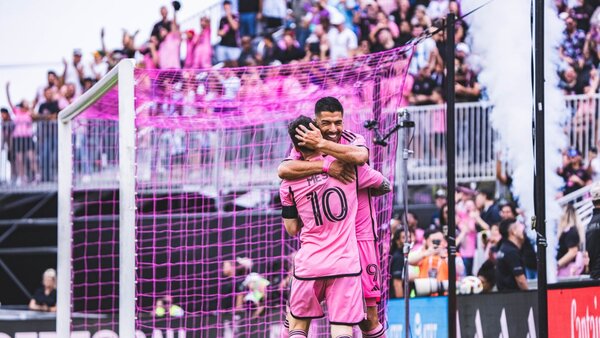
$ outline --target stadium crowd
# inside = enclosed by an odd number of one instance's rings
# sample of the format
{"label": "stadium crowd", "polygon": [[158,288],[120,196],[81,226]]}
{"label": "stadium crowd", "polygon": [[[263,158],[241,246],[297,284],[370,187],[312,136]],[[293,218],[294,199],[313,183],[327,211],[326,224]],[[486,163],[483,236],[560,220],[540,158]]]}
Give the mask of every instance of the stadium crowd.
{"label": "stadium crowd", "polygon": [[[58,112],[93,85],[123,58],[136,58],[139,67],[151,70],[189,69],[290,64],[307,61],[327,61],[333,64],[343,59],[392,49],[402,45],[430,30],[439,23],[449,11],[462,16],[461,1],[451,0],[249,0],[236,3],[223,1],[223,15],[218,26],[219,42],[213,46],[210,17],[200,16],[198,28],[181,31],[177,16],[179,4],[175,1],[171,10],[166,6],[160,7],[160,19],[154,24],[151,34],[142,44],[137,33],[123,32],[121,48],[110,50],[105,47],[104,30],[100,32],[101,45],[88,62],[80,49],[74,49],[71,61],[63,60],[63,71],[49,70],[46,83],[39,86],[32,101],[24,99],[15,104],[9,100],[9,108],[2,108],[2,119],[5,123],[2,146],[10,150],[12,178],[16,183],[55,180],[57,174],[46,168],[56,163],[56,131],[45,121],[55,121]],[[598,89],[597,67],[600,60],[600,20],[597,10],[598,0],[557,0],[556,4],[566,25],[560,49],[561,61],[561,86],[566,94],[596,93]],[[423,105],[443,103],[443,78],[445,41],[441,33],[416,45],[406,81],[402,105]],[[478,66],[471,56],[467,23],[459,18],[456,36],[456,98],[459,103],[485,99],[485,90],[479,83],[477,77]],[[211,86],[216,95],[230,99],[243,96],[252,87],[262,85],[269,91],[268,79],[271,75],[260,69],[254,77],[238,71],[231,72],[231,76],[214,78]],[[573,112],[575,125],[582,125],[594,116],[592,107],[583,105]],[[42,135],[34,135],[33,121],[48,124]],[[211,88],[196,86],[197,95],[204,95]]]}
{"label": "stadium crowd", "polygon": [[[8,83],[6,87],[9,108],[2,108],[2,147],[8,149],[12,177],[18,185],[30,181],[52,181],[56,180],[57,144],[56,120],[58,112],[91,87],[123,58],[136,58],[139,67],[151,70],[166,70],[279,65],[310,61],[327,61],[333,64],[352,57],[389,50],[403,45],[432,28],[449,12],[461,15],[461,1],[455,0],[240,0],[235,11],[231,1],[225,0],[217,34],[221,40],[215,45],[211,44],[211,18],[201,16],[197,29],[180,31],[176,5],[170,16],[168,7],[160,7],[160,16],[146,42],[140,44],[137,33],[123,32],[121,49],[108,50],[104,45],[104,31],[100,32],[101,47],[93,53],[91,62],[87,63],[81,50],[74,49],[71,60],[65,60],[62,72],[48,70],[46,83],[40,84],[32,101],[24,99],[15,105],[10,99]],[[523,234],[522,217],[517,207],[506,199],[496,200],[494,192],[484,189],[476,191],[464,188],[457,193],[457,215],[459,254],[458,266],[461,276],[480,275],[486,290],[527,288],[526,282],[510,274],[517,263],[521,264],[523,277],[535,278],[535,256],[530,238]],[[560,47],[561,67],[561,87],[566,94],[597,94],[600,81],[597,69],[600,62],[600,17],[597,0],[555,0],[566,26]],[[408,258],[412,279],[425,278],[447,279],[446,244],[442,230],[447,223],[447,209],[445,191],[438,191],[434,197],[439,210],[431,221],[422,225],[413,213],[408,218],[414,251]],[[416,45],[405,84],[407,90],[404,105],[443,104],[444,39],[440,33]],[[477,67],[470,62],[469,26],[464,20],[458,20],[456,39],[456,98],[459,103],[485,99],[485,92],[477,78]],[[566,207],[559,228],[558,268],[565,276],[582,273],[583,233],[571,207]],[[558,171],[565,179],[565,194],[589,184],[600,174],[600,161],[595,155],[585,165],[577,149],[565,150],[565,165]],[[214,79],[221,96],[234,99],[259,83],[266,84],[270,74],[232,71]],[[402,295],[402,268],[406,265],[401,249],[407,240],[398,227],[400,216],[393,221],[392,256],[392,291],[397,296]],[[593,118],[582,109],[574,114],[577,119]],[[48,126],[35,129],[34,122]],[[520,260],[516,263],[502,257]],[[498,181],[507,179],[499,175]]]}

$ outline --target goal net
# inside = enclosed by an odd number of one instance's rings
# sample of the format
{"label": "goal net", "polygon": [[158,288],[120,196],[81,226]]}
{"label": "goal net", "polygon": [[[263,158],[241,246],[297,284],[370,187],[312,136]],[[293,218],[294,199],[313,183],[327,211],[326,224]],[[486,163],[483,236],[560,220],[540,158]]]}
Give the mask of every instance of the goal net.
{"label": "goal net", "polygon": [[[298,247],[298,240],[287,235],[282,224],[278,188],[277,167],[292,149],[286,123],[301,114],[313,116],[315,101],[324,96],[338,97],[344,107],[344,128],[365,136],[370,150],[371,164],[393,182],[396,170],[397,136],[392,134],[387,147],[373,145],[373,133],[363,127],[364,121],[376,119],[382,131],[391,130],[398,120],[397,110],[404,105],[403,85],[413,48],[406,47],[331,63],[319,62],[260,67],[193,70],[148,70],[135,68],[131,60],[125,60],[60,115],[58,334],[63,337],[69,331],[111,331],[125,337],[158,337],[162,336],[245,337],[278,337],[284,315],[291,256]],[[379,230],[384,292],[388,284],[389,223],[393,204],[392,194],[374,199]],[[310,329],[313,337],[328,335],[326,320],[316,320]],[[385,300],[381,306],[381,316],[385,319]]]}

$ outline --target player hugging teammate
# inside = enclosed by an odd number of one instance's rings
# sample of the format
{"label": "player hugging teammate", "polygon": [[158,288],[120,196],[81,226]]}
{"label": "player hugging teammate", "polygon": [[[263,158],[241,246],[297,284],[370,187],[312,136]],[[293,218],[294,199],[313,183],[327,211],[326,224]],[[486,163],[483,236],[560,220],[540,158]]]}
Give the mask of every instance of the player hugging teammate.
{"label": "player hugging teammate", "polygon": [[315,108],[315,121],[303,115],[290,123],[288,130],[294,146],[292,153],[279,167],[279,175],[283,180],[280,190],[282,205],[282,215],[287,232],[293,236],[300,234],[300,248],[294,257],[293,276],[290,284],[289,309],[284,330],[289,326],[289,338],[306,337],[311,319],[323,317],[322,302],[326,302],[332,337],[352,337],[352,325],[359,325],[365,338],[384,337],[386,333],[377,316],[377,306],[381,297],[381,278],[377,244],[375,213],[372,209],[371,196],[381,195],[391,191],[390,183],[383,175],[367,165],[369,153],[363,137],[343,129],[343,108],[340,102],[332,97],[324,97],[317,101]]}

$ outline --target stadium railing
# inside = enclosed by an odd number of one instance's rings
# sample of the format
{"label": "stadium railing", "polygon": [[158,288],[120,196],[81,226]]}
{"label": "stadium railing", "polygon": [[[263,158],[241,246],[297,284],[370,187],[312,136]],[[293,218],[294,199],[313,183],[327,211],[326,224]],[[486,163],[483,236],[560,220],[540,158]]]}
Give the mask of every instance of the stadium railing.
{"label": "stadium railing", "polygon": [[[11,137],[16,125],[10,122],[1,124],[0,143],[0,184],[5,191],[49,191],[56,190],[57,165],[56,144],[56,121],[37,121],[27,128],[31,130],[31,140]],[[492,126],[490,115],[494,107],[487,102],[474,102],[456,104],[457,128],[457,182],[472,182],[493,181],[495,177],[495,165],[497,157],[495,146],[498,137]],[[415,155],[408,161],[409,185],[446,183],[445,162],[445,107],[442,105],[406,107],[416,125],[412,147]],[[564,130],[569,136],[570,145],[580,150],[587,164],[588,151],[598,142],[598,106],[600,95],[590,95],[565,96],[565,104],[569,113],[564,122]],[[77,148],[89,157],[89,165],[87,169],[90,173],[109,172],[112,161],[110,150],[115,146],[100,139],[93,144],[79,144]],[[368,137],[369,130],[355,130]],[[25,171],[24,178],[18,179],[19,170]],[[94,180],[95,185],[101,182]]]}
{"label": "stadium railing", "polygon": [[580,220],[585,227],[587,225],[592,216],[593,206],[591,198],[589,194],[592,185],[587,185],[577,190],[558,199],[558,202],[561,207],[567,206],[565,205],[572,203],[578,215]]}

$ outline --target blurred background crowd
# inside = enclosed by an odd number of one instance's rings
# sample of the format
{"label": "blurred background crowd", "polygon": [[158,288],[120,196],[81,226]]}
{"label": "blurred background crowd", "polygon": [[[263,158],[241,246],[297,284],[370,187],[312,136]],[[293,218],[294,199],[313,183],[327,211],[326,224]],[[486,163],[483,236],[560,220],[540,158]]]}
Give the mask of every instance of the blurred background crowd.
{"label": "blurred background crowd", "polygon": [[[8,102],[2,102],[2,148],[8,150],[12,183],[56,181],[57,133],[55,121],[59,112],[89,89],[123,58],[135,58],[138,67],[153,70],[165,70],[272,66],[312,61],[335,63],[352,57],[389,50],[403,45],[435,29],[448,12],[463,16],[460,0],[246,0],[235,2],[225,0],[222,4],[223,15],[216,26],[207,15],[197,18],[197,28],[181,30],[178,16],[179,2],[159,8],[151,36],[139,36],[138,32],[123,31],[121,48],[109,50],[105,46],[103,29],[99,34],[99,48],[91,55],[84,55],[80,49],[73,49],[72,58],[63,61],[63,68],[47,70],[47,83],[32,84],[31,97],[11,101],[10,84],[6,83]],[[527,288],[527,280],[536,278],[535,253],[531,234],[524,231],[524,220],[517,203],[505,190],[485,187],[461,187],[457,195],[458,252],[457,267],[461,276],[479,276],[485,291]],[[565,94],[597,94],[600,82],[598,68],[600,61],[600,13],[598,0],[554,0],[565,26],[560,47],[560,86]],[[419,219],[413,212],[407,215],[411,238],[406,239],[400,227],[401,215],[397,215],[392,223],[392,296],[402,296],[402,268],[409,263],[412,289],[416,293],[415,279],[424,278],[447,280],[446,244],[442,227],[447,224],[446,190],[440,189],[435,192],[435,203],[439,209],[431,219]],[[443,103],[444,57],[445,40],[442,34],[436,34],[416,45],[405,84],[404,105],[427,105]],[[455,68],[457,72],[455,87],[457,102],[486,100],[485,88],[477,81],[482,63],[472,51],[467,20],[459,19],[457,24]],[[583,273],[584,240],[583,229],[572,206],[566,206],[558,231],[559,243],[557,258],[559,275],[571,276]],[[586,156],[575,146],[564,151],[564,166],[556,170],[564,179],[564,195],[599,180],[600,168],[597,148],[593,146]],[[241,96],[242,72],[233,68],[228,75],[218,78],[223,95]],[[572,114],[580,123],[595,118],[595,109],[583,106]],[[510,177],[498,169],[497,187],[510,186]],[[413,243],[412,252],[405,263],[402,248],[407,241]],[[260,67],[252,86],[270,76]],[[218,27],[216,44],[210,27]],[[521,273],[514,275],[517,264]]]}

